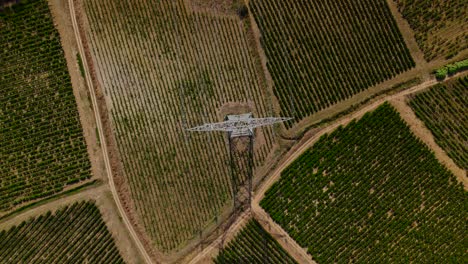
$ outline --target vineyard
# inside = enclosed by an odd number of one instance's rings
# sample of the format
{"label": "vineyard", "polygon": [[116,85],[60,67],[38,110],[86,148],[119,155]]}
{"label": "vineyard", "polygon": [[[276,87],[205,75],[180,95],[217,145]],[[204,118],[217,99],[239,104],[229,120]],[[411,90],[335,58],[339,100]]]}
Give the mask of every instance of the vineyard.
{"label": "vineyard", "polygon": [[468,256],[466,250],[466,233],[467,227],[466,193],[451,173],[437,161],[433,153],[411,133],[407,125],[400,119],[399,114],[386,102],[374,111],[365,115],[358,121],[353,121],[345,127],[340,127],[332,133],[323,136],[308,150],[283,171],[280,179],[266,193],[261,205],[275,221],[295,239],[301,247],[307,248],[313,259],[320,263],[348,262],[359,263],[444,263],[448,261],[461,264]]}
{"label": "vineyard", "polygon": [[453,81],[450,81],[444,84],[440,83],[432,87],[428,90],[420,93],[412,97],[410,104],[416,114],[425,124],[428,129],[431,130],[437,144],[444,149],[448,156],[452,158],[457,165],[463,169],[468,170],[468,77],[464,77]]}
{"label": "vineyard", "polygon": [[4,12],[0,12],[0,73],[0,212],[8,210],[21,203],[50,195],[62,191],[65,186],[76,183],[91,177],[89,160],[70,79],[58,32],[54,27],[48,5],[46,0],[38,0],[16,5]]}
{"label": "vineyard", "polygon": [[[198,237],[207,225],[218,221],[218,216],[230,198],[230,185],[228,155],[224,133],[203,134],[189,133],[184,129],[210,121],[219,121],[229,112],[242,107],[258,116],[271,115],[261,73],[261,66],[254,61],[254,51],[249,48],[245,26],[237,16],[211,16],[205,13],[193,13],[186,9],[183,1],[120,1],[112,0],[96,1],[86,0],[83,5],[89,24],[87,31],[96,70],[104,92],[125,174],[138,215],[144,227],[157,248],[166,252],[180,248],[187,240]],[[256,131],[255,165],[262,165],[274,145],[271,128]]]}
{"label": "vineyard", "polygon": [[250,0],[250,6],[261,33],[261,42],[268,60],[267,65],[274,82],[274,92],[279,101],[282,116],[294,116],[298,122],[307,116],[353,96],[369,87],[391,78],[415,66],[414,62],[385,0],[308,1]]}
{"label": "vineyard", "polygon": [[244,228],[239,233],[219,254],[214,261],[214,263],[219,264],[244,263],[267,263],[271,264],[276,263],[280,264],[291,263],[297,263],[279,244],[271,235],[264,230],[256,220],[250,220]]}
{"label": "vineyard", "polygon": [[450,58],[456,56],[459,52],[468,48],[467,37],[468,39],[468,17],[467,19],[468,6],[465,0],[435,0],[431,1],[421,0],[394,0],[397,4],[399,10],[403,16],[409,23],[415,34],[415,38],[424,55],[425,59],[429,61],[439,57]]}
{"label": "vineyard", "polygon": [[32,218],[8,230],[4,230],[0,232],[0,263],[121,263],[125,263],[114,243],[113,239],[101,217],[99,209],[91,202],[79,202],[61,209],[53,213],[49,212],[36,218]]}

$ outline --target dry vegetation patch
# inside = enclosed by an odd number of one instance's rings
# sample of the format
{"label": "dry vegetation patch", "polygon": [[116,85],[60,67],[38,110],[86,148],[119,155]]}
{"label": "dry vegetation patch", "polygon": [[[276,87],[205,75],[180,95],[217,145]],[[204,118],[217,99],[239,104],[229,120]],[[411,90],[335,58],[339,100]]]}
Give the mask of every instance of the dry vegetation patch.
{"label": "dry vegetation patch", "polygon": [[[200,236],[207,225],[217,223],[218,216],[230,197],[230,183],[228,167],[228,155],[224,134],[190,134],[184,129],[210,121],[220,121],[217,115],[225,103],[234,102],[248,104],[255,116],[269,115],[263,83],[254,59],[255,53],[248,45],[244,26],[236,16],[220,17],[188,12],[183,1],[107,1],[85,1],[84,5],[89,24],[87,31],[98,79],[103,88],[125,174],[138,215],[144,227],[158,249],[166,252],[180,248],[188,239]],[[256,144],[255,165],[262,165],[274,143],[271,131],[269,127],[258,134],[260,144]]]}
{"label": "dry vegetation patch", "polygon": [[220,14],[233,15],[238,14],[239,10],[242,6],[243,0],[186,0],[192,10],[198,12],[204,12],[209,13]]}

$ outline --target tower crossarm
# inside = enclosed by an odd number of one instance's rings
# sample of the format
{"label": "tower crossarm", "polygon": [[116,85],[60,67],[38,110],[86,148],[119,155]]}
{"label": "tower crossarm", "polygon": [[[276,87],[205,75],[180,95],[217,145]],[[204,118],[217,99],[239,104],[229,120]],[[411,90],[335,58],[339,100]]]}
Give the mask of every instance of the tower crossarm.
{"label": "tower crossarm", "polygon": [[271,125],[289,120],[293,118],[279,117],[253,118],[248,118],[242,118],[227,120],[223,122],[213,123],[209,123],[199,126],[188,129],[190,131],[219,131],[230,132],[250,130],[257,127]]}

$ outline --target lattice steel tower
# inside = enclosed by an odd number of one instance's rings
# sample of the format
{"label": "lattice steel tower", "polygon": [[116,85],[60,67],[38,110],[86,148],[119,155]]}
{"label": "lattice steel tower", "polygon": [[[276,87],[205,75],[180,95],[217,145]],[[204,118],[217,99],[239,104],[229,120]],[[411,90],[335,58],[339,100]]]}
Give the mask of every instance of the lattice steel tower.
{"label": "lattice steel tower", "polygon": [[281,117],[254,118],[251,113],[236,115],[227,115],[224,122],[210,123],[188,129],[188,131],[208,132],[217,131],[228,132],[231,178],[234,212],[238,212],[250,207],[252,191],[253,165],[253,155],[254,129],[258,127],[270,125],[287,121],[293,119]]}

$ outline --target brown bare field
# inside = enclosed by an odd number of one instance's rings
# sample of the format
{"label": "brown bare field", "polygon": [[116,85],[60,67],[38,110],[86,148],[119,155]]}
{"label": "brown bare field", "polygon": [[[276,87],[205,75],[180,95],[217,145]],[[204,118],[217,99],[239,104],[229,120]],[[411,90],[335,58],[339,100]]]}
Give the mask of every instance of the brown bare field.
{"label": "brown bare field", "polygon": [[[223,134],[189,134],[183,129],[209,121],[219,121],[218,116],[226,104],[239,101],[247,104],[255,116],[271,115],[265,101],[265,88],[255,60],[255,50],[251,49],[247,42],[245,26],[237,16],[215,17],[186,10],[183,2],[161,3],[147,13],[144,2],[125,7],[126,13],[121,12],[122,4],[110,1],[96,2],[84,1],[85,15],[84,24],[97,80],[102,89],[123,167],[123,174],[128,185],[139,221],[157,249],[166,252],[174,252],[182,249],[190,239],[202,238],[205,228],[219,224],[219,216],[227,205],[230,195],[226,150]],[[261,168],[275,144],[271,129],[264,129],[257,134],[255,153],[255,165]],[[118,15],[122,24],[114,23],[113,15]],[[150,27],[140,27],[145,23],[155,23]],[[132,27],[122,31],[120,27]],[[163,15],[157,10],[166,10]],[[117,29],[120,34],[113,34]]]}

